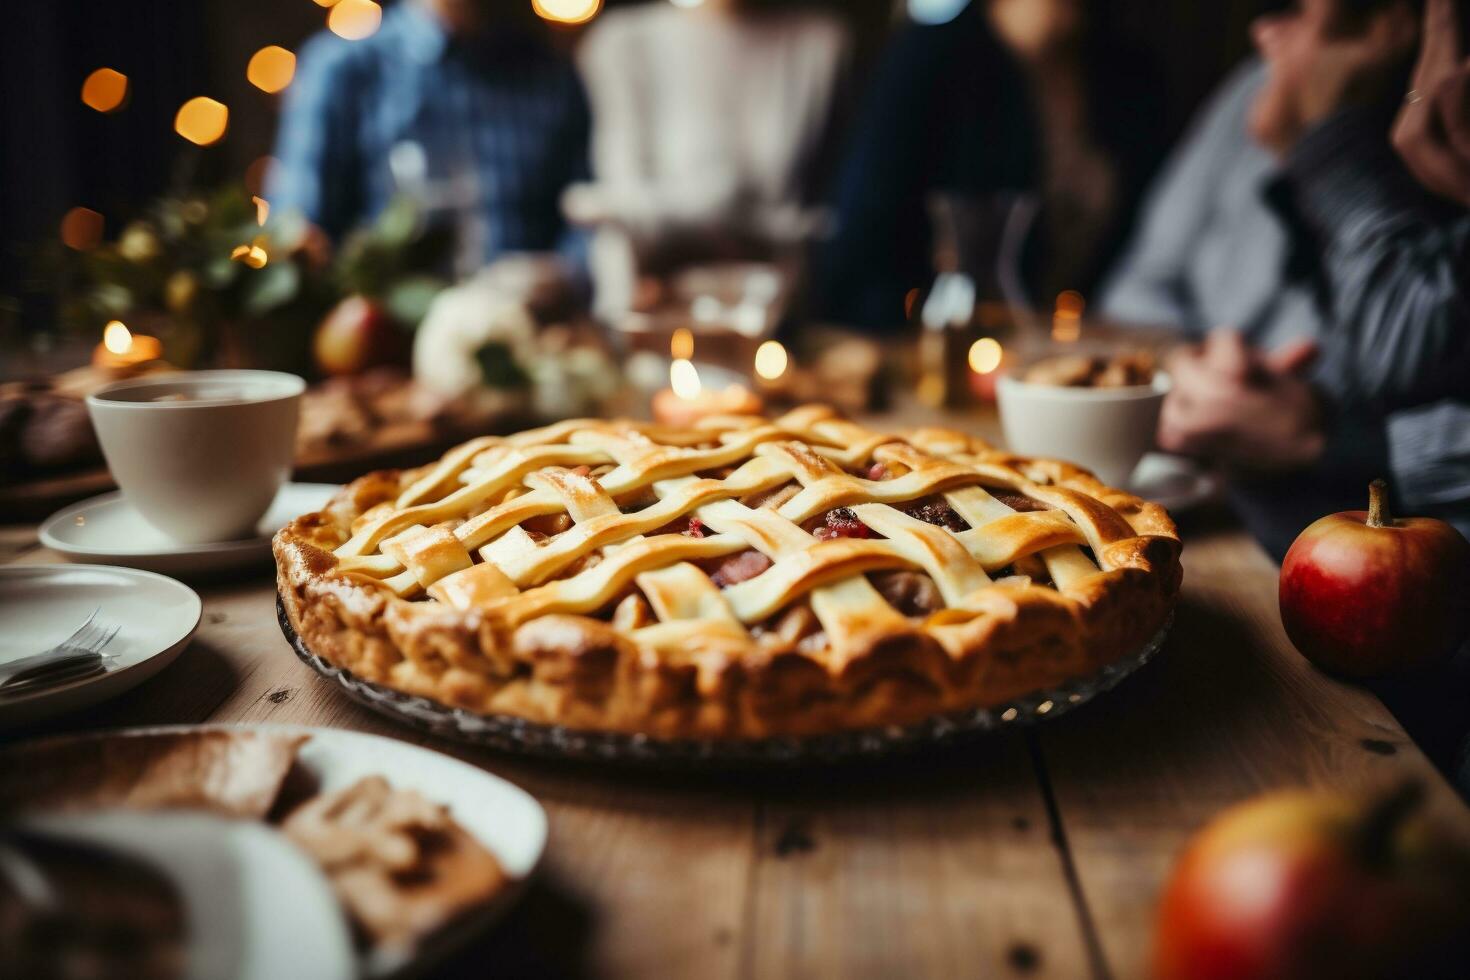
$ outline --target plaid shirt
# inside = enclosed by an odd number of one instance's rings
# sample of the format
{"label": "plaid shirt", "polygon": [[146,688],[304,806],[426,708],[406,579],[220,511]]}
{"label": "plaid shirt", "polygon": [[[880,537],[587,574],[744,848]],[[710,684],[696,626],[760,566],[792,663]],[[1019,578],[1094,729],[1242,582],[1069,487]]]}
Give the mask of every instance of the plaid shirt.
{"label": "plaid shirt", "polygon": [[558,249],[580,252],[580,236],[570,233],[559,208],[560,194],[569,183],[586,178],[588,119],[585,97],[573,67],[539,40],[517,33],[472,40],[456,38],[414,0],[404,0],[385,12],[380,30],[365,40],[347,41],[325,32],[306,43],[284,106],[267,194],[273,208],[299,211],[335,238],[377,215],[396,194],[418,198],[434,220],[457,226],[462,263],[467,248],[476,262],[486,262],[505,252]]}

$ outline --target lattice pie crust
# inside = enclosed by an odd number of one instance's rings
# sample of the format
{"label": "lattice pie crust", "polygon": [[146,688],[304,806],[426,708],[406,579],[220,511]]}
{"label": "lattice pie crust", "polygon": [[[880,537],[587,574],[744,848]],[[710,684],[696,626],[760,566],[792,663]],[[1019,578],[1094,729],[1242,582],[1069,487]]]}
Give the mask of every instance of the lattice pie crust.
{"label": "lattice pie crust", "polygon": [[912,723],[932,715],[996,703],[1091,672],[1145,644],[1165,623],[1180,584],[1179,536],[1166,512],[1065,463],[1016,457],[959,432],[932,429],[889,435],[846,421],[825,407],[805,406],[774,420],[726,416],[683,430],[625,421],[573,420],[503,438],[476,438],[417,471],[373,473],[347,486],[322,512],[299,517],[275,538],[279,591],[291,624],[312,651],[362,678],[457,707],[586,729],[645,733],[657,737],[752,738]]}

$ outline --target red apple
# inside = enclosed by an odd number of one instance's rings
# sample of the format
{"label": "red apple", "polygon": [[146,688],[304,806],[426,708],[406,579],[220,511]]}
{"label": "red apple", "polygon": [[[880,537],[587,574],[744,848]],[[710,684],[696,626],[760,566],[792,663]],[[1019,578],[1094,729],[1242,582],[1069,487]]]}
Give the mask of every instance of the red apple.
{"label": "red apple", "polygon": [[359,294],[344,299],[328,313],[319,326],[314,339],[314,355],[319,370],[332,375],[347,375],[358,374],[372,367],[402,362],[405,356],[406,346],[404,335],[393,323],[383,308],[373,301]]}
{"label": "red apple", "polygon": [[1161,901],[1154,953],[1155,980],[1421,980],[1465,976],[1470,958],[1470,856],[1415,817],[1421,787],[1410,785],[1365,807],[1337,797],[1301,792],[1275,794],[1241,804],[1221,814],[1190,842],[1174,869]]}
{"label": "red apple", "polygon": [[1470,632],[1470,543],[1449,524],[1430,518],[1393,518],[1388,512],[1384,482],[1375,480],[1370,489],[1370,510],[1344,512],[1321,518],[1303,531],[1290,548],[1281,567],[1279,605],[1286,632],[1299,651],[1319,667],[1353,677],[1368,678],[1431,664],[1452,654]]}

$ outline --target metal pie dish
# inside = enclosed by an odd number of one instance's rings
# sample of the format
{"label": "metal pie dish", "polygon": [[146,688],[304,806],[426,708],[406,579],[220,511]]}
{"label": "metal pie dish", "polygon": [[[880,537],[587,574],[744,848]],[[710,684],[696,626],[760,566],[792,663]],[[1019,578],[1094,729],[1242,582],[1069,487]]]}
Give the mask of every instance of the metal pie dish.
{"label": "metal pie dish", "polygon": [[786,766],[874,759],[920,749],[956,744],[990,732],[1037,724],[1063,715],[1109,691],[1147,664],[1162,648],[1173,619],[1172,613],[1155,635],[1136,652],[1109,663],[1096,672],[992,706],[932,717],[916,724],[806,736],[784,736],[761,739],[660,739],[645,735],[577,729],[539,723],[508,715],[485,715],[406,693],[360,678],[311,651],[290,623],[279,596],[276,611],[282,631],[300,660],[360,704],[415,729],[455,741],[535,757],[689,769],[710,764],[734,766]]}

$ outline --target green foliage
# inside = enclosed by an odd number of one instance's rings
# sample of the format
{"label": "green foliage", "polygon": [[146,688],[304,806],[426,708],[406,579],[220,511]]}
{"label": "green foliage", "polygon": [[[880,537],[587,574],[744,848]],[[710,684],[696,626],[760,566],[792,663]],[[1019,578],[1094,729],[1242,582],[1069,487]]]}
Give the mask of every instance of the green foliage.
{"label": "green foliage", "polygon": [[174,345],[165,335],[166,355],[181,365],[212,356],[220,333],[243,329],[253,342],[300,350],[327,310],[345,296],[359,294],[380,300],[403,328],[414,329],[445,282],[431,273],[443,266],[449,247],[446,236],[428,233],[415,204],[396,199],[374,222],[349,234],[334,257],[324,237],[298,214],[273,215],[260,227],[252,198],[239,184],[212,193],[160,197],[113,240],[87,252],[58,252],[62,325],[94,336],[108,320],[138,318],[170,325],[159,333],[176,333],[186,339]]}
{"label": "green foliage", "polygon": [[505,389],[526,387],[531,380],[514,357],[510,347],[502,342],[495,341],[484,344],[476,352],[476,359],[480,366],[484,383],[488,387]]}

